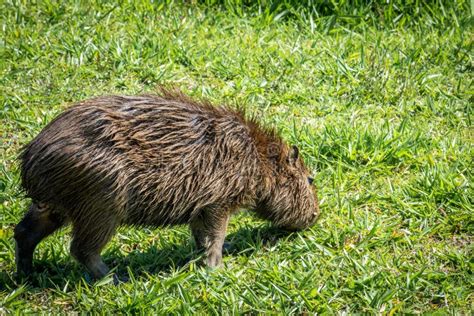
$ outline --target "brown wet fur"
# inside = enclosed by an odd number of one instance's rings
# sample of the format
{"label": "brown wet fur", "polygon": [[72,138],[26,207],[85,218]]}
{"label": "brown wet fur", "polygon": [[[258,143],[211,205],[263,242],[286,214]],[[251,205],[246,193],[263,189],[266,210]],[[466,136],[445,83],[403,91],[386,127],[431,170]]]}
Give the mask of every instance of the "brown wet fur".
{"label": "brown wet fur", "polygon": [[309,173],[298,154],[297,148],[288,146],[273,130],[263,128],[253,119],[248,119],[239,111],[223,107],[216,107],[205,101],[195,101],[175,90],[162,89],[159,95],[99,97],[81,102],[67,109],[42,130],[24,149],[21,155],[21,178],[23,187],[33,202],[25,217],[15,228],[16,258],[19,273],[27,274],[31,273],[33,250],[41,240],[65,224],[73,223],[71,253],[76,259],[87,267],[97,279],[110,271],[100,258],[101,251],[114,234],[117,227],[124,225],[160,227],[183,224],[189,224],[197,246],[205,250],[207,265],[213,267],[220,264],[226,228],[231,214],[242,208],[253,209],[262,217],[273,222],[276,226],[294,230],[306,228],[314,223],[319,213],[316,189],[308,183]]}

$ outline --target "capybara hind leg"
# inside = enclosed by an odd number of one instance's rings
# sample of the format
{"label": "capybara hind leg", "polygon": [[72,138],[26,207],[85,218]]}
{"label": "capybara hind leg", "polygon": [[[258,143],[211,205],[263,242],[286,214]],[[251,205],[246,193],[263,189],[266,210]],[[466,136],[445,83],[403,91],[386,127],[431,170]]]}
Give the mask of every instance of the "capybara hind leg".
{"label": "capybara hind leg", "polygon": [[115,222],[108,219],[100,219],[100,224],[91,222],[85,223],[74,223],[73,232],[73,239],[71,243],[71,254],[82,264],[89,270],[95,279],[99,279],[105,276],[109,271],[109,269],[100,256],[101,251],[114,234],[115,230]]}
{"label": "capybara hind leg", "polygon": [[49,205],[42,203],[32,203],[28,211],[23,219],[14,229],[14,237],[16,244],[16,249],[15,256],[17,267],[17,273],[20,275],[29,275],[32,271],[32,260],[34,251],[39,242],[44,238],[51,234],[63,225],[65,221],[61,214],[55,212]]}
{"label": "capybara hind leg", "polygon": [[203,246],[204,246],[206,258],[205,261],[206,265],[210,267],[216,267],[220,265],[222,261],[222,253],[228,221],[230,216],[224,212],[220,213],[211,211],[209,212],[204,212],[202,218],[202,230],[201,230]]}

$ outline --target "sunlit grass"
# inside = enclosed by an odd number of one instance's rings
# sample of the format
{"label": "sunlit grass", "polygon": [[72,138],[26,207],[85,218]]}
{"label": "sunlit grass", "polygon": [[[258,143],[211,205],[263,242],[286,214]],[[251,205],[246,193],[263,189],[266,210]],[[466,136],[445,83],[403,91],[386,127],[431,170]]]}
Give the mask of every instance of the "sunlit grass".
{"label": "sunlit grass", "polygon": [[[416,313],[433,311],[467,313],[473,308],[473,206],[472,170],[474,154],[472,132],[472,21],[469,2],[396,2],[341,1],[339,5],[271,1],[250,5],[245,1],[199,1],[188,4],[136,2],[126,4],[66,2],[62,3],[5,1],[0,4],[0,147],[0,312],[71,312],[134,313],[152,310],[163,313],[294,313],[315,312]],[[127,94],[151,92],[161,83],[172,83],[195,97],[205,97],[218,104],[241,105],[267,123],[274,125],[288,142],[297,144],[315,175],[321,201],[322,219],[311,229],[285,237],[245,211],[231,221],[227,239],[230,244],[222,268],[212,271],[201,268],[186,226],[153,230],[122,228],[104,251],[105,260],[119,275],[130,277],[130,281],[114,287],[110,278],[91,284],[86,272],[68,255],[69,228],[45,240],[36,251],[35,264],[38,271],[32,284],[18,284],[14,278],[13,226],[20,220],[28,202],[20,191],[16,157],[20,149],[69,104],[92,96],[116,93]]]}

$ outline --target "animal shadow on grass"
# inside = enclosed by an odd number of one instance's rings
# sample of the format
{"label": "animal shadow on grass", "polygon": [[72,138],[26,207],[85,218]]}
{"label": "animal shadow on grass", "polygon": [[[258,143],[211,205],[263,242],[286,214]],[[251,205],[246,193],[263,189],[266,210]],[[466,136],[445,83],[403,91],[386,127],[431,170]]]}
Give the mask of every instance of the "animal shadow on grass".
{"label": "animal shadow on grass", "polygon": [[[168,272],[174,269],[180,269],[192,262],[199,263],[202,258],[202,252],[197,251],[190,237],[188,242],[181,244],[168,244],[162,247],[153,245],[142,251],[137,249],[124,253],[115,248],[108,248],[103,255],[104,262],[122,279],[128,279],[128,269],[132,272],[134,278]],[[68,256],[62,256],[56,259],[34,259],[34,273],[27,282],[30,291],[46,288],[62,289],[67,286],[85,281],[90,284],[94,284],[83,267],[81,267]],[[283,237],[293,238],[297,234],[269,226],[261,226],[259,227],[244,227],[233,233],[227,235],[223,251],[223,256],[249,256],[256,252],[261,251],[266,247],[275,245]],[[14,281],[13,274],[2,271],[0,275],[0,290],[12,289],[22,284]]]}

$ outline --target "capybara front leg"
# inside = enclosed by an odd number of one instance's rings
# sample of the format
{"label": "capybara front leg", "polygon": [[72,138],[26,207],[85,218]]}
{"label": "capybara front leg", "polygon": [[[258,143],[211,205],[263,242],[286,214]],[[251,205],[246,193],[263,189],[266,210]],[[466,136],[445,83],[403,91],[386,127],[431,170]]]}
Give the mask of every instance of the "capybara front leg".
{"label": "capybara front leg", "polygon": [[212,267],[216,267],[220,265],[222,261],[222,251],[226,233],[227,226],[230,214],[224,212],[220,213],[216,212],[205,212],[202,221],[203,228],[202,232],[205,252],[206,257],[205,261],[207,266]]}
{"label": "capybara front leg", "polygon": [[32,203],[28,211],[23,219],[14,229],[14,237],[16,244],[16,249],[15,256],[18,274],[28,276],[32,271],[32,261],[34,250],[41,240],[51,234],[63,225],[65,221],[63,217],[52,209],[48,205],[41,203]]}

